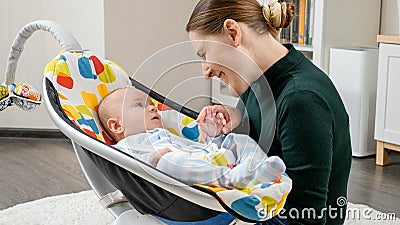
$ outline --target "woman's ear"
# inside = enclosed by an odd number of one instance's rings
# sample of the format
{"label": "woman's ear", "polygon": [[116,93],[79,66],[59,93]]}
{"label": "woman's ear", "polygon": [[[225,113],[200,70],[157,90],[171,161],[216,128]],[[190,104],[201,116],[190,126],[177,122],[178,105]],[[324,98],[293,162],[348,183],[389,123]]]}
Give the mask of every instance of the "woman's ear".
{"label": "woman's ear", "polygon": [[242,34],[241,29],[239,25],[235,20],[231,19],[226,19],[224,22],[224,31],[227,32],[228,36],[232,43],[232,45],[236,47],[240,45],[241,43],[242,38]]}
{"label": "woman's ear", "polygon": [[111,132],[118,135],[123,134],[124,130],[124,129],[120,122],[117,118],[109,118],[107,121],[107,125]]}

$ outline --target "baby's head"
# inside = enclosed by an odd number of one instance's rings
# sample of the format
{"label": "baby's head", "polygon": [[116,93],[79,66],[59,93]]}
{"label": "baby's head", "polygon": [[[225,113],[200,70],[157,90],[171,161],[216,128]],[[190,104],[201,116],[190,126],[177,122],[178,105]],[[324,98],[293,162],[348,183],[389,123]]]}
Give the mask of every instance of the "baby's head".
{"label": "baby's head", "polygon": [[157,128],[162,128],[161,116],[157,112],[157,108],[148,96],[139,90],[132,88],[121,88],[109,93],[100,103],[98,109],[98,114],[100,121],[107,132],[117,142],[125,137],[136,134],[146,132],[146,130],[151,130]]}

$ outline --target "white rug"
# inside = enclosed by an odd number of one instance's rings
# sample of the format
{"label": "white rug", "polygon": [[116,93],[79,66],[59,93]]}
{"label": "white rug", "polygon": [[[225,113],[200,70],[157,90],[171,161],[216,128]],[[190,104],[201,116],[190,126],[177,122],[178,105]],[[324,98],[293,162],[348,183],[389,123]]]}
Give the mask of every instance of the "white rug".
{"label": "white rug", "polygon": [[83,191],[85,192],[49,197],[30,202],[17,205],[0,211],[0,224],[3,225],[80,225],[107,225],[112,224],[114,218],[108,211],[101,207],[94,192],[95,191]]}
{"label": "white rug", "polygon": [[[86,224],[91,225],[108,225],[112,224],[114,219],[111,214],[100,206],[96,197],[93,191],[86,191],[82,192],[45,198],[22,204],[17,205],[7,209],[0,211],[0,224],[3,225],[80,225]],[[358,205],[349,203],[348,208],[360,210],[361,214],[360,219],[354,218],[345,222],[345,224],[358,225],[370,224],[389,225],[393,225],[400,224],[400,220],[373,220],[378,214],[382,216],[383,214],[364,205]],[[370,219],[362,217],[362,213],[366,213]]]}

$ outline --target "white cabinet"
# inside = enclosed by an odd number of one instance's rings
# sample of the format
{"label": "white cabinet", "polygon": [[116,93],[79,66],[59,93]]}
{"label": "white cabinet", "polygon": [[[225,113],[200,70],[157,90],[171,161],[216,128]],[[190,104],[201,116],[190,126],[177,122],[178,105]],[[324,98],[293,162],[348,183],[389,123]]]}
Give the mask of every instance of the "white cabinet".
{"label": "white cabinet", "polygon": [[400,99],[399,101],[400,93],[400,37],[398,37],[398,44],[382,43],[379,46],[379,66],[378,71],[377,94],[376,110],[375,129],[375,138],[377,141],[377,165],[386,165],[388,162],[388,156],[387,149],[396,150],[400,150]]}
{"label": "white cabinet", "polygon": [[346,109],[349,115],[352,150],[352,155],[358,157],[362,157],[375,154],[376,151],[374,137],[374,126],[376,103],[376,89],[378,66],[378,48],[368,48],[354,47],[352,48],[330,48],[330,77],[340,94]]}
{"label": "white cabinet", "polygon": [[400,93],[400,45],[381,43],[379,49],[379,72],[378,83],[377,104],[375,134],[375,139],[395,144],[400,145],[400,99],[399,101]]}

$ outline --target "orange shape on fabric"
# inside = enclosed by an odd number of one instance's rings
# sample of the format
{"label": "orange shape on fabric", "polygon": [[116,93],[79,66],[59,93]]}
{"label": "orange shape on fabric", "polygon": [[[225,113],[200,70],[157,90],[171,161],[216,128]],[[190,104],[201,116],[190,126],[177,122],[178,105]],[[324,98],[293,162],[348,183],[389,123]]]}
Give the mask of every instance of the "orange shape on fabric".
{"label": "orange shape on fabric", "polygon": [[209,189],[215,193],[222,191],[224,191],[229,190],[229,189],[222,187],[211,187],[207,188]]}
{"label": "orange shape on fabric", "polygon": [[68,111],[64,109],[64,113],[68,116],[67,117],[74,119],[74,116],[72,115],[73,114]]}
{"label": "orange shape on fabric", "polygon": [[97,138],[96,134],[92,131],[84,128],[82,128],[83,131],[90,136],[96,139],[97,139]]}
{"label": "orange shape on fabric", "polygon": [[173,109],[168,106],[152,98],[151,97],[151,101],[152,101],[154,105],[156,105],[158,110],[161,111],[171,110]]}
{"label": "orange shape on fabric", "polygon": [[94,94],[89,92],[81,91],[81,95],[84,102],[87,107],[96,112],[97,112],[98,104],[99,104],[98,101],[97,96]]}
{"label": "orange shape on fabric", "polygon": [[68,98],[59,92],[58,91],[58,95],[60,99],[64,100],[68,100]]}
{"label": "orange shape on fabric", "polygon": [[71,105],[68,104],[64,104],[63,106],[62,104],[62,108],[67,115],[68,116],[74,119],[75,120],[83,119],[82,118],[82,117],[76,109],[76,108]]}
{"label": "orange shape on fabric", "polygon": [[59,85],[68,89],[72,89],[74,84],[74,82],[72,78],[68,75],[62,72],[59,72],[57,76],[56,81]]}
{"label": "orange shape on fabric", "polygon": [[169,108],[171,107],[165,105],[161,103],[158,103],[157,106],[158,110],[161,111],[172,110],[172,108]]}
{"label": "orange shape on fabric", "polygon": [[101,98],[104,99],[109,93],[108,88],[107,88],[106,84],[102,83],[103,84],[99,84],[97,87],[98,92]]}

